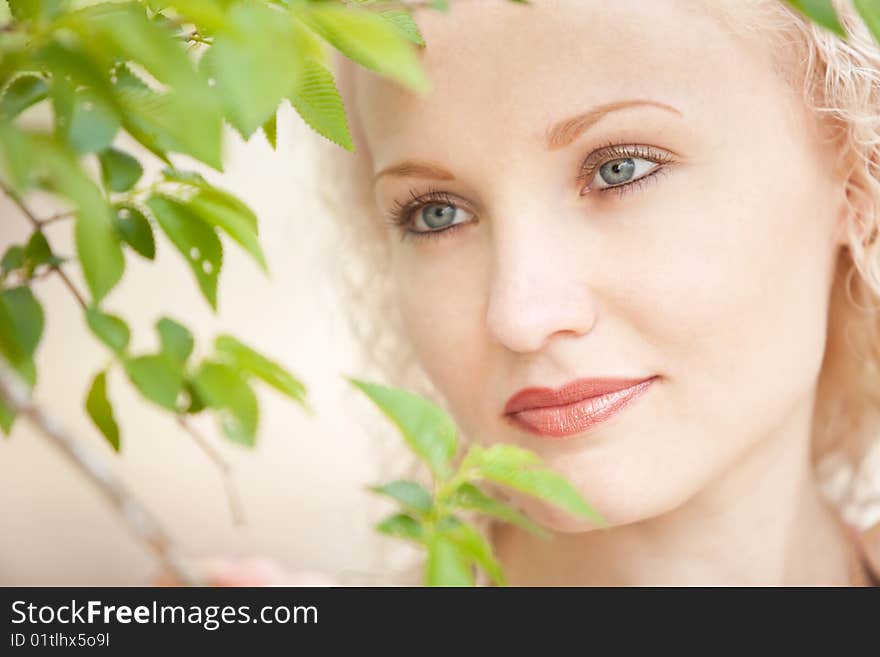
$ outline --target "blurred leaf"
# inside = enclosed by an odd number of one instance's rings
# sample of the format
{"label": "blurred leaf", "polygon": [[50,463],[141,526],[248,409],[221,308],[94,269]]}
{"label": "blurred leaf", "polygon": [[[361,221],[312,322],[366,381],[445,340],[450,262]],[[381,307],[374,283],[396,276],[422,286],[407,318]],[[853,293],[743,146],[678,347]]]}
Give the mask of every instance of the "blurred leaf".
{"label": "blurred leaf", "polygon": [[880,3],[876,0],[854,0],[854,5],[876,40],[880,44]]}
{"label": "blurred leaf", "polygon": [[13,245],[6,250],[0,262],[0,267],[5,275],[22,267],[25,261],[25,248],[20,245]]}
{"label": "blurred leaf", "polygon": [[45,79],[35,74],[23,74],[14,79],[10,85],[6,88],[0,100],[0,120],[11,120],[17,116],[26,109],[48,97],[49,86]]}
{"label": "blurred leaf", "polygon": [[[357,3],[364,8],[371,9],[392,26],[400,35],[412,42],[420,46],[424,46],[425,42],[418,27],[409,10],[405,9],[387,7],[382,5],[383,0],[356,0]],[[374,8],[373,5],[379,5]]]}
{"label": "blurred leaf", "polygon": [[317,132],[331,141],[350,151],[355,151],[349,130],[343,103],[331,72],[320,63],[311,58],[304,60],[302,79],[293,93],[289,96],[291,103],[305,122]]}
{"label": "blurred leaf", "polygon": [[438,525],[437,532],[448,538],[458,547],[461,554],[481,567],[489,576],[494,583],[499,586],[506,586],[506,581],[500,565],[494,556],[490,545],[483,535],[472,526],[453,517],[448,517]]}
{"label": "blurred leaf", "polygon": [[192,335],[186,327],[169,318],[164,317],[157,322],[157,328],[160,338],[162,352],[172,360],[180,364],[181,366],[185,365],[194,348],[194,340]]}
{"label": "blurred leaf", "polygon": [[437,533],[428,539],[428,553],[425,572],[425,585],[433,587],[443,586],[468,587],[474,586],[473,573],[458,545],[445,535]]}
{"label": "blurred leaf", "polygon": [[294,14],[305,24],[349,58],[365,67],[391,78],[416,91],[425,92],[429,89],[429,84],[416,53],[415,46],[401,35],[399,31],[380,16],[370,11],[327,3],[309,3],[293,5]]}
{"label": "blurred leaf", "polygon": [[376,525],[376,530],[381,533],[392,537],[401,538],[418,542],[423,542],[424,538],[424,530],[420,522],[415,518],[406,514],[396,514],[386,518]]}
{"label": "blurred leaf", "polygon": [[520,527],[539,537],[547,538],[550,534],[519,511],[500,501],[486,494],[476,486],[470,483],[464,483],[453,493],[448,503],[454,508],[465,510],[476,511],[483,514]]}
{"label": "blurred leaf", "polygon": [[249,137],[274,114],[282,99],[293,89],[300,74],[299,54],[291,18],[282,8],[268,5],[242,3],[234,5],[229,9],[227,28],[216,34],[213,44],[200,63],[207,76],[215,81],[217,91],[224,102],[230,122],[245,138]]}
{"label": "blurred leaf", "polygon": [[496,445],[486,449],[476,451],[475,465],[480,474],[484,478],[523,492],[556,505],[575,515],[589,518],[602,525],[606,524],[599,514],[586,502],[572,485],[564,478],[550,469],[537,467],[534,462],[526,459],[527,450],[506,445]]}
{"label": "blurred leaf", "polygon": [[220,335],[215,340],[214,347],[218,355],[240,370],[256,377],[292,399],[304,403],[306,392],[305,386],[284,368],[260,354],[230,335]]}
{"label": "blurred leaf", "polygon": [[205,223],[215,226],[223,231],[239,244],[254,258],[264,271],[268,268],[257,235],[257,217],[244,203],[237,199],[233,202],[229,202],[231,194],[222,193],[213,188],[202,188],[185,203],[192,212],[200,217]]}
{"label": "blurred leaf", "polygon": [[161,195],[154,195],[146,202],[162,229],[185,259],[193,272],[202,292],[212,308],[217,309],[217,285],[223,258],[222,245],[213,227],[207,224],[185,204],[173,198]]}
{"label": "blurred leaf", "polygon": [[82,154],[96,152],[103,150],[112,144],[120,126],[120,122],[113,108],[103,101],[96,95],[84,91],[75,95],[69,127],[67,133],[67,139],[76,152]]}
{"label": "blurred leaf", "polygon": [[273,113],[269,120],[263,124],[262,128],[267,141],[274,151],[277,147],[277,113]]}
{"label": "blurred leaf", "polygon": [[374,486],[370,487],[370,490],[376,493],[390,497],[401,503],[404,507],[417,512],[426,513],[430,511],[432,507],[432,498],[430,493],[422,486],[417,482],[405,480],[398,480],[387,484]]}
{"label": "blurred leaf", "polygon": [[94,378],[86,399],[85,406],[89,416],[97,427],[106,438],[114,450],[118,452],[120,447],[119,429],[114,417],[112,407],[107,396],[106,387],[106,372],[102,371]]}
{"label": "blurred leaf", "polygon": [[153,260],[155,256],[155,241],[152,226],[149,221],[139,209],[131,205],[123,204],[115,207],[115,226],[121,239],[140,255],[149,260]]}
{"label": "blurred leaf", "polygon": [[130,341],[130,331],[125,321],[114,315],[106,314],[95,308],[89,308],[86,312],[87,323],[93,334],[97,337],[116,354],[120,355],[124,353]]}
{"label": "blurred leaf", "polygon": [[401,431],[406,442],[419,458],[425,461],[438,480],[448,479],[450,472],[450,464],[457,448],[457,434],[455,425],[442,409],[418,395],[399,389],[349,378],[348,380],[366,394],[378,407]]}
{"label": "blurred leaf", "polygon": [[786,0],[790,5],[815,22],[842,37],[845,37],[845,32],[839,21],[837,14],[831,0]]}
{"label": "blurred leaf", "polygon": [[225,411],[221,424],[224,432],[229,439],[251,448],[255,443],[255,438],[258,421],[258,404],[257,399],[244,377],[233,367],[227,364],[205,361],[193,379],[193,384],[199,396],[208,407]]}
{"label": "blurred leaf", "polygon": [[20,286],[3,290],[2,299],[12,321],[12,327],[15,333],[15,340],[25,356],[29,358],[33,356],[42,337],[44,326],[44,313],[40,304],[28,286]]}
{"label": "blurred leaf", "polygon": [[106,188],[114,192],[124,192],[129,190],[136,184],[143,174],[143,170],[138,160],[125,152],[112,148],[108,148],[98,154],[101,170],[102,180]]}
{"label": "blurred leaf", "polygon": [[183,373],[179,367],[163,354],[139,356],[138,358],[124,359],[123,364],[128,377],[141,394],[147,399],[168,410],[176,412],[178,399],[183,387]]}
{"label": "blurred leaf", "polygon": [[56,264],[61,260],[52,253],[51,248],[42,231],[36,230],[32,234],[24,250],[24,256],[29,270],[28,275],[32,274],[35,269],[44,264],[52,265]]}

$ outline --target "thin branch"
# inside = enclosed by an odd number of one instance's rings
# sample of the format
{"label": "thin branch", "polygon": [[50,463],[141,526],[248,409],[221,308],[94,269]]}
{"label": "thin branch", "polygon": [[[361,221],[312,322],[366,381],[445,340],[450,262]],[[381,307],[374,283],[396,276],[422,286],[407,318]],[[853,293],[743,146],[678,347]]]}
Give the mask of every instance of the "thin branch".
{"label": "thin branch", "polygon": [[73,218],[76,213],[69,211],[67,212],[63,212],[52,215],[44,219],[40,220],[40,225],[44,227],[44,226],[60,221]]}
{"label": "thin branch", "polygon": [[177,415],[177,422],[191,437],[200,449],[213,461],[220,471],[228,501],[231,515],[236,526],[241,526],[245,524],[245,516],[242,503],[233,478],[231,466],[199,431],[182,415]]}
{"label": "thin branch", "polygon": [[[44,222],[37,218],[29,208],[24,203],[20,197],[9,187],[4,182],[0,181],[0,188],[20,210],[32,224],[35,230],[42,230]],[[60,266],[56,265],[51,265],[52,269],[57,273],[65,285],[73,295],[84,310],[89,307],[83,296]]]}
{"label": "thin branch", "polygon": [[170,540],[154,516],[136,498],[110,469],[57,422],[46,414],[31,398],[27,388],[18,375],[6,362],[0,359],[0,396],[19,416],[27,418],[50,442],[72,461],[74,465],[90,479],[104,497],[118,512],[136,539],[153,550],[165,568],[183,585],[197,585],[202,581],[188,560]]}

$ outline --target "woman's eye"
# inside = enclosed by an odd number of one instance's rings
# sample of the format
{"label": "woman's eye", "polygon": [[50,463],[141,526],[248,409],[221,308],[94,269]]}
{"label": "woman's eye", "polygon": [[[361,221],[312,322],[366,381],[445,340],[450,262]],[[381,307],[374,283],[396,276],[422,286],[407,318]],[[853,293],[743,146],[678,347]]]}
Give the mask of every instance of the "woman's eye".
{"label": "woman's eye", "polygon": [[413,228],[414,232],[428,232],[437,231],[448,228],[453,225],[465,222],[471,218],[472,214],[463,208],[447,203],[429,203],[414,211]]}
{"label": "woman's eye", "polygon": [[632,182],[648,174],[661,165],[656,162],[637,157],[626,157],[608,161],[599,168],[596,176],[590,185],[591,189],[604,189]]}

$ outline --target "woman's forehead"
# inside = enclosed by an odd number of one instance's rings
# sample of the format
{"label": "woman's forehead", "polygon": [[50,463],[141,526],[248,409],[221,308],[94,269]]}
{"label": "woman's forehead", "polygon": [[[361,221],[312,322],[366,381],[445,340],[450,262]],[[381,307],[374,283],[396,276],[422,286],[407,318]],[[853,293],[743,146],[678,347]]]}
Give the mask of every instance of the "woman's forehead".
{"label": "woman's forehead", "polygon": [[376,76],[359,71],[355,76],[355,107],[370,151],[381,159],[391,158],[420,140],[436,146],[452,133],[460,140],[470,136],[485,142],[494,135],[503,140],[511,134],[528,135],[529,139],[544,140],[549,126],[571,114],[600,105],[642,98],[671,106],[686,115],[738,92],[749,92],[750,80],[741,78],[767,69],[765,52],[737,39],[716,20],[701,0],[538,0],[526,6],[505,0],[457,0],[448,13],[422,9],[415,14],[427,42],[421,58],[432,84],[432,91],[422,98]]}

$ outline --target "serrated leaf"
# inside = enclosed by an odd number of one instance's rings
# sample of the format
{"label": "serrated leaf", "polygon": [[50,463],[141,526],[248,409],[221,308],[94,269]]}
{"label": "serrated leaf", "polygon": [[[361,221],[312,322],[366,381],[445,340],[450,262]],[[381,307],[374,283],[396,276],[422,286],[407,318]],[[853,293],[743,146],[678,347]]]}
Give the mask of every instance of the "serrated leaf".
{"label": "serrated leaf", "polygon": [[181,365],[185,365],[194,348],[194,339],[191,333],[186,327],[167,317],[164,317],[157,322],[156,327],[160,337],[161,347],[163,353],[171,359]]}
{"label": "serrated leaf", "polygon": [[112,406],[107,396],[106,385],[106,372],[102,371],[94,378],[87,396],[85,407],[88,414],[96,426],[106,438],[114,450],[118,452],[120,448],[120,442],[119,429],[113,414]]}
{"label": "serrated leaf", "polygon": [[138,160],[129,154],[114,148],[109,148],[101,151],[98,155],[103,183],[107,189],[113,192],[124,192],[129,190],[136,184],[143,174],[143,170]]}
{"label": "serrated leaf", "polygon": [[45,79],[39,76],[31,74],[25,74],[15,78],[8,86],[0,99],[0,120],[12,120],[26,109],[48,97],[49,86]]}
{"label": "serrated leaf", "polygon": [[297,18],[349,58],[365,67],[388,77],[416,91],[426,92],[430,87],[416,52],[415,46],[379,15],[366,10],[327,3],[312,3],[293,6]]}
{"label": "serrated leaf", "polygon": [[148,260],[154,260],[156,249],[152,226],[144,214],[137,208],[131,205],[124,204],[116,207],[114,216],[116,229],[121,239],[137,253]]}
{"label": "serrated leaf", "polygon": [[153,354],[123,360],[124,368],[130,380],[144,398],[170,411],[177,411],[178,398],[183,387],[183,374],[179,366],[163,354]]}
{"label": "serrated leaf", "polygon": [[486,572],[494,583],[499,586],[506,586],[506,581],[501,566],[494,556],[491,546],[482,534],[472,526],[453,517],[448,517],[438,524],[436,531],[453,542],[458,547],[461,555],[475,563]]}
{"label": "serrated leaf", "polygon": [[306,386],[283,367],[262,355],[255,350],[229,335],[220,335],[215,340],[214,347],[219,357],[227,361],[237,368],[261,380],[287,396],[305,405]]}
{"label": "serrated leaf", "polygon": [[201,60],[201,67],[207,77],[214,80],[216,89],[225,106],[230,123],[247,139],[274,114],[281,101],[295,85],[300,72],[299,57],[293,26],[288,12],[278,7],[243,3],[234,5],[229,10],[227,27],[216,34],[212,46]]}
{"label": "serrated leaf", "polygon": [[267,270],[267,264],[257,236],[257,217],[239,198],[230,203],[230,195],[219,191],[213,188],[202,188],[185,203],[189,209],[206,223],[220,229],[246,250],[257,262],[263,270]]}
{"label": "serrated leaf", "polygon": [[519,511],[508,505],[488,495],[471,483],[464,483],[453,493],[448,502],[451,507],[464,510],[474,511],[520,527],[541,538],[548,538],[550,534]]}
{"label": "serrated leaf", "polygon": [[854,5],[867,26],[873,35],[876,41],[880,44],[880,4],[875,0],[854,0]]}
{"label": "serrated leaf", "polygon": [[184,258],[195,276],[201,290],[212,309],[217,310],[217,289],[219,273],[222,266],[222,245],[214,228],[206,223],[185,204],[173,198],[161,195],[154,195],[146,202],[162,229]]}
{"label": "serrated leaf", "polygon": [[424,539],[424,530],[420,522],[415,518],[406,514],[395,514],[386,518],[376,525],[375,530],[381,533],[392,537],[415,541],[421,543]]}
{"label": "serrated leaf", "polygon": [[786,0],[790,5],[818,24],[842,37],[845,37],[845,32],[838,18],[835,8],[830,0]]}
{"label": "serrated leaf", "polygon": [[303,77],[294,92],[290,94],[289,100],[304,121],[315,131],[331,141],[350,151],[354,151],[354,146],[349,130],[344,105],[331,72],[319,62],[309,58],[303,62]]}
{"label": "serrated leaf", "polygon": [[127,348],[130,338],[130,331],[126,322],[117,316],[107,314],[95,308],[89,308],[86,312],[87,323],[93,334],[114,352],[121,355]]}
{"label": "serrated leaf", "polygon": [[474,579],[472,570],[458,545],[449,538],[441,534],[435,534],[428,539],[428,552],[426,564],[424,581],[426,586],[435,587],[469,587],[474,586]]}
{"label": "serrated leaf", "polygon": [[570,482],[552,470],[538,466],[526,459],[527,450],[519,448],[510,449],[508,445],[496,445],[483,451],[475,466],[480,475],[486,479],[528,494],[556,505],[575,515],[588,518],[604,526],[605,521],[582,497]]}
{"label": "serrated leaf", "polygon": [[447,479],[451,471],[451,461],[457,451],[457,432],[454,423],[440,407],[417,395],[403,390],[349,378],[349,381],[367,395],[388,418],[398,427],[410,449],[427,464],[436,478],[442,480]]}
{"label": "serrated leaf", "polygon": [[369,489],[376,493],[387,496],[397,501],[405,507],[413,511],[421,513],[426,513],[430,511],[432,507],[432,496],[422,485],[417,482],[405,480],[398,480],[382,485],[373,486]]}
{"label": "serrated leaf", "polygon": [[245,379],[236,368],[226,364],[207,361],[201,365],[193,380],[193,385],[199,396],[208,407],[222,411],[221,426],[226,436],[233,441],[249,447],[254,446],[258,421],[258,403],[256,397]]}
{"label": "serrated leaf", "polygon": [[[373,9],[380,17],[387,22],[405,38],[414,43],[420,46],[424,46],[425,42],[417,25],[408,9],[402,9],[383,7],[375,0],[356,0],[359,5],[367,9]],[[372,8],[371,5],[379,4],[379,6]]]}

